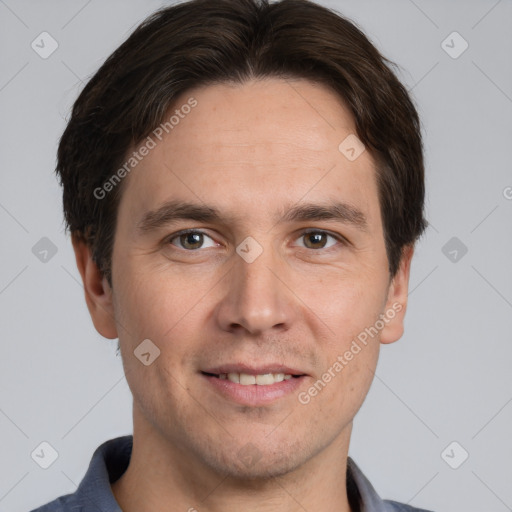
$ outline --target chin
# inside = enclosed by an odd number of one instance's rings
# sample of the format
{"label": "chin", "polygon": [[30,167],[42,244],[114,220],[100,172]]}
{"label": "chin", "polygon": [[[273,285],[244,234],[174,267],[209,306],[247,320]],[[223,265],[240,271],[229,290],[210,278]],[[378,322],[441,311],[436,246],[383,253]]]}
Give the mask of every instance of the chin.
{"label": "chin", "polygon": [[247,464],[238,460],[234,460],[230,462],[224,462],[218,461],[214,468],[216,473],[223,476],[239,482],[249,482],[254,483],[258,481],[264,482],[287,474],[293,471],[300,463],[292,456],[285,459],[281,456],[279,462],[264,460],[261,459],[257,462]]}
{"label": "chin", "polygon": [[285,475],[300,467],[309,457],[304,454],[304,447],[298,441],[294,446],[276,447],[248,442],[247,444],[232,450],[227,446],[219,447],[215,450],[210,446],[207,452],[203,452],[202,457],[204,463],[220,476],[229,478],[235,481],[244,482],[251,482],[252,486],[257,481],[264,481]]}

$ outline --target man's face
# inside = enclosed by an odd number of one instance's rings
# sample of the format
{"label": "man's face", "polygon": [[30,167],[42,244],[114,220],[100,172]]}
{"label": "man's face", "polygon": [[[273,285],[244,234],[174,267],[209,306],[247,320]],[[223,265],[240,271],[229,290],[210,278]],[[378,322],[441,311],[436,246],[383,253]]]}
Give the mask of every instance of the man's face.
{"label": "man's face", "polygon": [[[134,397],[135,422],[174,453],[181,453],[191,464],[200,463],[223,474],[241,477],[282,474],[297,468],[330,446],[348,446],[352,421],[369,388],[378,357],[379,337],[392,342],[401,335],[402,314],[396,314],[377,335],[368,336],[349,360],[344,356],[358,335],[374,325],[391,308],[401,287],[390,284],[374,163],[367,150],[352,161],[338,149],[341,142],[356,131],[351,115],[332,91],[304,80],[269,79],[237,86],[214,85],[187,92],[174,107],[179,109],[193,95],[198,104],[161,140],[137,166],[126,179],[119,209],[113,254],[113,311],[128,383]],[[142,220],[170,200],[216,209],[221,219],[177,219],[161,223],[154,214],[146,224]],[[269,385],[235,383],[219,374],[289,373],[295,375]],[[340,218],[284,217],[287,213],[308,204],[328,208],[341,203]],[[144,365],[133,352],[147,338],[161,351],[152,364]],[[273,382],[267,377],[257,377],[258,382]],[[310,388],[322,379],[316,393]],[[179,237],[182,230],[193,232]]]}

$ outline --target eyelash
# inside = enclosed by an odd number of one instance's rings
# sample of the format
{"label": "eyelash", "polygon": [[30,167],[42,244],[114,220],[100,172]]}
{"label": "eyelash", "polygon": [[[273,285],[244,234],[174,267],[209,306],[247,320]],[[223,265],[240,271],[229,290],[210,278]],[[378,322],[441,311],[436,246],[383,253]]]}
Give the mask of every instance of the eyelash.
{"label": "eyelash", "polygon": [[[327,235],[333,238],[338,241],[342,245],[347,245],[348,241],[340,235],[334,234],[328,231],[320,229],[315,229],[311,228],[306,230],[301,231],[297,238],[300,238],[308,234],[315,233],[319,233]],[[175,245],[171,243],[174,239],[178,238],[183,235],[191,233],[196,233],[204,235],[213,240],[213,238],[205,232],[199,229],[195,229],[191,228],[191,229],[182,230],[166,238],[164,242],[169,245]],[[315,252],[319,252],[321,251],[328,252],[334,249],[335,250],[337,246],[332,246],[332,247],[316,249],[310,249],[306,247],[302,249],[308,249]],[[191,250],[179,248],[183,251],[188,252],[198,252],[200,249]]]}

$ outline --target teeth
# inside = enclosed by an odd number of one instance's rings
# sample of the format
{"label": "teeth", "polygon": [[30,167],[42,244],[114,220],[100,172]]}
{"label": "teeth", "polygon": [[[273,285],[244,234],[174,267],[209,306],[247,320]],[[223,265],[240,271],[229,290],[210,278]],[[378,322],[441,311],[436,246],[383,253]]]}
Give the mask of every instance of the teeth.
{"label": "teeth", "polygon": [[234,383],[238,383],[242,385],[270,385],[284,380],[288,380],[292,378],[292,375],[280,373],[274,374],[271,373],[259,375],[252,375],[241,373],[229,373],[227,374],[220,374],[219,378],[224,380],[227,379]]}
{"label": "teeth", "polygon": [[240,374],[236,373],[229,373],[227,376],[230,381],[236,383],[240,383]]}
{"label": "teeth", "polygon": [[254,380],[256,384],[261,385],[267,385],[272,384],[276,381],[275,380],[274,376],[271,374],[265,374],[261,375],[257,375]]}
{"label": "teeth", "polygon": [[249,385],[256,384],[256,376],[241,373],[239,376],[239,383],[243,385]]}

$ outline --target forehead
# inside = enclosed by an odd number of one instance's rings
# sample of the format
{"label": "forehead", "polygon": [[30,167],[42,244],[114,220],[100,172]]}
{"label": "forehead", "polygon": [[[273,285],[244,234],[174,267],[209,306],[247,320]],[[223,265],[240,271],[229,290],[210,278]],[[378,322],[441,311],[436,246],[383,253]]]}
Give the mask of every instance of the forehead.
{"label": "forehead", "polygon": [[222,84],[207,86],[189,92],[176,101],[174,109],[185,103],[187,98],[194,96],[198,103],[189,117],[173,130],[174,145],[184,150],[193,149],[195,159],[213,165],[217,164],[224,165],[226,155],[232,156],[234,152],[255,158],[249,164],[257,165],[262,160],[267,165],[278,167],[282,162],[276,158],[288,154],[293,147],[298,157],[318,158],[314,153],[337,150],[340,135],[356,132],[352,115],[335,93],[323,86],[304,80],[267,79],[249,82],[242,85]]}
{"label": "forehead", "polygon": [[[355,136],[355,127],[352,115],[339,97],[327,87],[304,80],[266,79],[239,84],[217,84],[190,90],[178,98],[167,118],[174,114],[173,127],[159,137],[149,134],[155,145],[129,175],[119,211],[125,208],[134,216],[172,198],[217,204],[228,213],[236,212],[249,216],[253,207],[261,213],[306,197],[310,201],[339,197],[366,210],[369,218],[378,214],[374,162],[366,150],[356,160],[350,161],[338,148],[348,136]],[[192,109],[182,107],[191,101],[197,102]]]}

